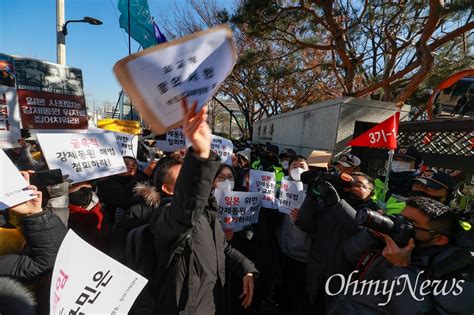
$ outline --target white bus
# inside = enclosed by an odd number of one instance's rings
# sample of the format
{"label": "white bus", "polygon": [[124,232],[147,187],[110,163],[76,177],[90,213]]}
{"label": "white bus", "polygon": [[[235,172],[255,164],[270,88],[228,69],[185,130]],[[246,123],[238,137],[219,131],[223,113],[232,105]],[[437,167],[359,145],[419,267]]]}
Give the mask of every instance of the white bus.
{"label": "white bus", "polygon": [[463,95],[467,94],[471,91],[474,91],[474,77],[466,77],[461,79],[454,84],[450,87],[441,91],[440,92],[434,105],[438,108],[440,104],[443,107],[455,107],[458,101]]}

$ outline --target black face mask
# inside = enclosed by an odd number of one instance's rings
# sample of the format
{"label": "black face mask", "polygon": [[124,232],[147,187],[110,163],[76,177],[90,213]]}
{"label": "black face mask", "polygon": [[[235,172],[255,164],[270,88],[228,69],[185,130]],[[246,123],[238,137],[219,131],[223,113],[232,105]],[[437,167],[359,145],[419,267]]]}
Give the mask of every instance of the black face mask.
{"label": "black face mask", "polygon": [[430,198],[437,201],[442,202],[443,197],[439,196],[434,196],[430,195],[427,193],[423,191],[414,190],[414,191],[412,190],[410,194],[410,196],[414,196],[425,197]]}
{"label": "black face mask", "polygon": [[69,202],[70,204],[82,207],[87,207],[91,201],[92,199],[92,188],[88,187],[83,187],[78,190],[72,193],[69,193]]}

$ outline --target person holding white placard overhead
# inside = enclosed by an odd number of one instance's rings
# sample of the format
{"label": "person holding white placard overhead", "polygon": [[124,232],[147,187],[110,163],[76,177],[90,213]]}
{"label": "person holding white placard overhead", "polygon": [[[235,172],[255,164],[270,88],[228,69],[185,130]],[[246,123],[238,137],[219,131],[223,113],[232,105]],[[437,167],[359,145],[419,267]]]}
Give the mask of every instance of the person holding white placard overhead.
{"label": "person holding white placard overhead", "polygon": [[[24,249],[20,252],[3,253],[0,257],[0,277],[6,277],[21,281],[24,285],[34,284],[35,295],[37,302],[35,311],[39,314],[49,313],[49,299],[47,295],[49,291],[49,283],[48,278],[53,269],[57,253],[62,242],[67,232],[67,228],[58,216],[51,211],[42,209],[42,192],[32,185],[27,188],[32,191],[35,198],[5,210],[10,224],[20,227],[21,231],[25,238],[26,242]],[[8,282],[2,280],[0,284],[0,314],[27,314],[32,305],[19,305],[18,289],[13,290]],[[23,172],[23,176],[29,182],[29,172]]]}
{"label": "person holding white placard overhead", "polygon": [[154,236],[157,259],[156,275],[154,281],[156,288],[153,292],[156,304],[155,314],[189,314],[204,315],[225,313],[225,295],[224,291],[226,267],[242,277],[244,290],[241,295],[243,307],[247,307],[252,303],[254,282],[253,276],[257,271],[251,261],[230,246],[225,239],[221,226],[216,217],[217,213],[208,207],[214,177],[221,162],[218,156],[210,151],[211,139],[211,131],[206,121],[207,115],[207,106],[196,112],[197,102],[188,108],[186,100],[182,99],[184,115],[183,128],[186,136],[192,145],[186,155],[172,192],[173,197],[171,203],[154,212],[150,221],[150,229]]}
{"label": "person holding white placard overhead", "polygon": [[[295,223],[298,216],[299,208],[294,207],[289,214],[284,214],[281,232],[282,270],[283,285],[287,295],[287,299],[285,299],[287,303],[286,307],[289,314],[309,314],[311,310],[308,296],[305,290],[305,279],[306,259],[310,249],[311,234],[301,230]],[[288,190],[285,192],[298,197],[301,203],[304,196],[301,192],[303,187],[301,180],[301,174],[310,169],[309,168],[306,158],[302,156],[293,156],[288,162],[288,171],[289,175],[285,177],[282,183],[281,193],[283,193],[283,186],[287,180],[289,184],[297,183],[292,191]]]}

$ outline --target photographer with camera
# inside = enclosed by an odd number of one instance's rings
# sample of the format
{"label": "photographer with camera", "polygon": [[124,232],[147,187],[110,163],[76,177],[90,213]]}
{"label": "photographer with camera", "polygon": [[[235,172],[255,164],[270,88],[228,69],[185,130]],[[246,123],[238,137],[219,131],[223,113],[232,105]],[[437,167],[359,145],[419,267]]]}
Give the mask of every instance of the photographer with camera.
{"label": "photographer with camera", "polygon": [[[426,197],[413,197],[408,199],[405,208],[400,215],[386,216],[374,211],[366,210],[359,211],[356,217],[357,222],[369,228],[359,232],[344,243],[344,253],[347,259],[353,263],[357,263],[357,267],[344,285],[340,281],[331,279],[327,282],[338,282],[339,286],[344,286],[344,290],[337,289],[326,293],[333,295],[340,294],[339,300],[333,306],[329,314],[408,314],[471,314],[474,309],[474,302],[472,298],[474,291],[474,268],[473,259],[469,245],[465,247],[456,237],[456,216],[442,203]],[[380,289],[382,283],[384,290]],[[326,291],[330,286],[326,285]]]}
{"label": "photographer with camera", "polygon": [[334,170],[323,173],[315,171],[309,171],[302,174],[302,182],[308,185],[307,195],[299,211],[296,223],[304,232],[311,233],[311,248],[307,258],[306,281],[306,288],[311,303],[317,306],[319,313],[324,313],[324,304],[329,305],[331,297],[324,294],[324,285],[327,279],[335,273],[349,274],[355,267],[345,260],[343,253],[343,242],[359,230],[359,226],[354,219],[358,209],[366,208],[377,209],[376,205],[371,200],[374,188],[374,183],[372,178],[366,174],[357,172],[351,175]]}

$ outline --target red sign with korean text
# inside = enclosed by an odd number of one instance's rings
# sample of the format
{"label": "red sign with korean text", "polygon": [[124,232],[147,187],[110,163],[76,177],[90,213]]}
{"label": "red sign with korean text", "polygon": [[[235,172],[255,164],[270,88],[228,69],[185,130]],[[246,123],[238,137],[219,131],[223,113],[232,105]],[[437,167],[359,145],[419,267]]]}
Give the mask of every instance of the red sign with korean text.
{"label": "red sign with korean text", "polygon": [[398,112],[393,115],[384,121],[370,129],[347,144],[347,146],[373,147],[393,149],[397,148],[397,136],[398,132],[399,120],[400,113]]}
{"label": "red sign with korean text", "polygon": [[86,108],[83,96],[58,94],[53,93],[27,90],[18,90],[18,98],[20,106],[20,111],[23,127],[27,129],[87,129],[88,125],[87,114]]}

